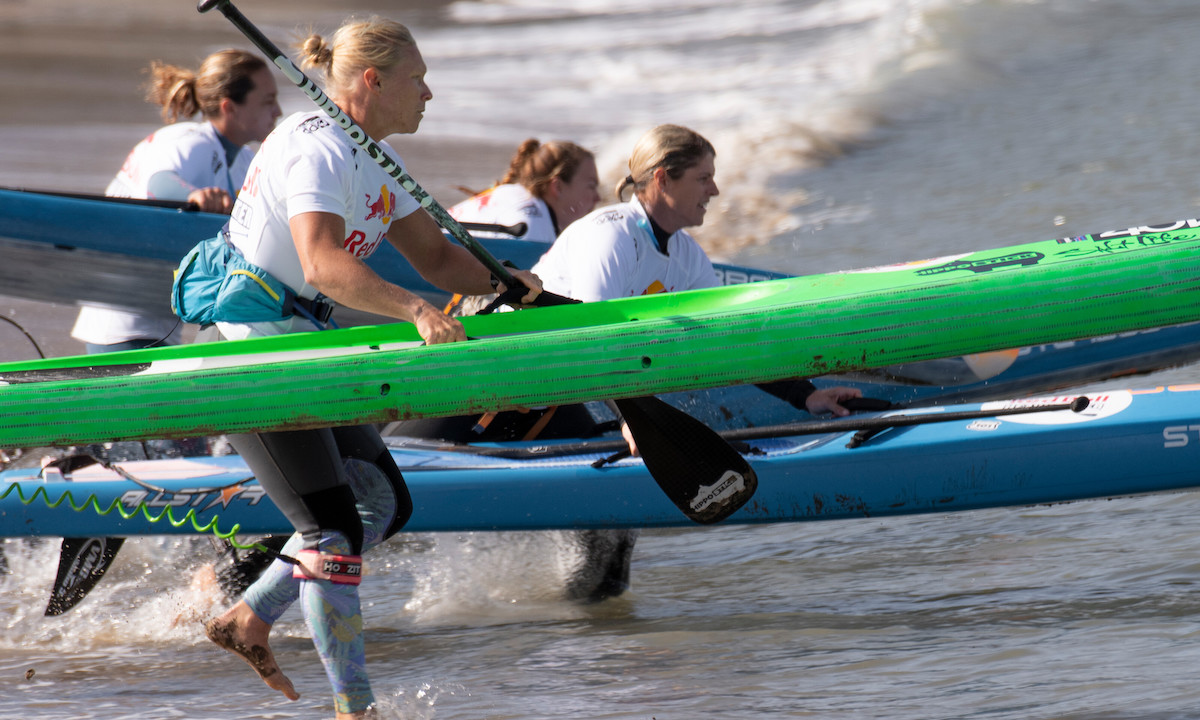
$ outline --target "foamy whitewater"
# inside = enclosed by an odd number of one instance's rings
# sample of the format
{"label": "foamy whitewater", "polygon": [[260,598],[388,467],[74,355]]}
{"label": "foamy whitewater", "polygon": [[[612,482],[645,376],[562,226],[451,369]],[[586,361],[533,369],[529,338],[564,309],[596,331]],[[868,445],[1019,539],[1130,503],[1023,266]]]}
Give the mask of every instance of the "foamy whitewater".
{"label": "foamy whitewater", "polygon": [[[824,272],[1192,217],[1200,214],[1195,68],[1200,67],[1200,12],[1194,0],[614,0],[477,2],[238,0],[240,9],[278,43],[311,21],[325,31],[351,11],[387,13],[410,24],[424,54],[434,95],[419,134],[447,148],[445,163],[497,178],[504,167],[481,168],[469,149],[484,141],[508,148],[527,137],[572,139],[597,151],[606,190],[616,183],[635,139],[653,124],[690,125],[715,142],[721,191],[697,235],[716,257],[787,272]],[[364,594],[369,664],[385,718],[440,720],[600,718],[607,720],[793,718],[1165,720],[1200,717],[1199,495],[1181,494],[1057,506],[894,518],[645,532],[635,548],[631,593],[591,606],[557,600],[564,550],[552,535],[401,535],[371,558]],[[0,718],[118,720],[332,718],[328,687],[297,610],[281,620],[274,648],[305,696],[295,704],[270,693],[244,664],[211,647],[192,623],[170,624],[198,601],[187,589],[194,568],[211,557],[207,540],[131,539],[101,587],[65,617],[42,617],[57,558],[57,541],[5,541],[11,574],[0,577]],[[129,87],[146,61],[163,56],[182,64],[241,39],[221,17],[196,15],[191,1],[0,3],[0,185],[101,190],[126,152],[155,122]],[[36,334],[67,333],[72,307],[28,308],[5,299],[0,308]],[[1108,383],[1108,387],[1200,382],[1195,366]],[[281,89],[285,112],[306,107],[303,96]],[[103,100],[119,93],[130,107],[115,110]],[[73,65],[53,65],[58,54],[86,57]]]}
{"label": "foamy whitewater", "polygon": [[[1063,224],[1079,223],[1078,232],[1100,231],[1108,219],[1093,211],[1113,205],[1094,175],[1141,175],[1168,199],[1184,198],[1194,207],[1195,193],[1162,187],[1161,174],[1133,163],[1153,143],[1159,155],[1174,156],[1173,141],[1191,132],[1186,100],[1196,53],[1189,33],[1195,12],[1188,2],[1129,3],[1118,0],[909,0],[693,1],[556,3],[520,1],[453,3],[448,14],[462,25],[421,30],[435,94],[422,132],[517,141],[531,135],[572,138],[597,151],[608,187],[623,175],[631,144],[650,126],[668,121],[693,127],[710,138],[718,148],[718,177],[723,192],[698,235],[716,255],[734,256],[752,246],[774,261],[785,243],[795,249],[783,269],[811,273],[845,266],[824,264],[822,243],[802,244],[805,236],[831,226],[853,233],[869,249],[850,258],[835,253],[834,264],[889,251],[891,232],[918,232],[965,247],[958,227],[988,237],[977,208],[937,207],[963,193],[987,193],[997,207],[1020,199],[1061,204],[1026,222],[1017,221],[995,245],[1053,236]],[[1154,211],[1141,195],[1117,224],[1152,221],[1138,213]],[[857,162],[854,178],[824,172],[849,160]],[[930,227],[955,212],[950,233]],[[1088,204],[1087,214],[1070,212],[1078,201]],[[1167,204],[1163,220],[1184,211]]]}
{"label": "foamy whitewater", "polygon": [[436,95],[427,116],[427,126],[448,135],[510,139],[514,144],[528,136],[532,117],[545,137],[571,138],[597,151],[606,181],[623,177],[631,146],[647,128],[666,121],[689,126],[708,136],[718,148],[720,182],[725,191],[713,224],[703,234],[735,245],[796,226],[792,210],[806,201],[805,190],[772,187],[778,174],[813,167],[841,154],[847,146],[867,139],[883,118],[875,95],[918,66],[927,70],[955,63],[954,53],[939,41],[932,12],[955,3],[944,0],[872,0],[811,2],[672,2],[497,3],[463,2],[451,5],[450,16],[468,26],[437,29],[423,35],[422,48],[429,62]]}

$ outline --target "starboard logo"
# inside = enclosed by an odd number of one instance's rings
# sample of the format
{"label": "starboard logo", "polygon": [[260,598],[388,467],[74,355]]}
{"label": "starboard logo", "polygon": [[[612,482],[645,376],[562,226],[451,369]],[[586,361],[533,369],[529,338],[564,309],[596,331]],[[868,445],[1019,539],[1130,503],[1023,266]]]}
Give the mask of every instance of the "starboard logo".
{"label": "starboard logo", "polygon": [[700,487],[696,496],[690,501],[689,506],[696,512],[702,512],[713,505],[727,503],[746,489],[745,479],[743,475],[732,470],[727,470],[716,482],[710,485]]}
{"label": "starboard logo", "polygon": [[593,222],[596,225],[602,225],[608,223],[616,223],[624,218],[624,214],[618,210],[612,210],[598,214],[594,217]]}
{"label": "starboard logo", "polygon": [[297,131],[309,134],[315,132],[330,125],[330,122],[319,116],[309,118],[300,123],[297,127]]}
{"label": "starboard logo", "polygon": [[927,276],[943,274],[959,271],[968,271],[976,273],[989,272],[997,268],[1003,267],[1035,265],[1046,256],[1039,252],[1017,252],[986,258],[974,260],[957,260],[938,267],[929,268],[916,271],[918,276]]}
{"label": "starboard logo", "polygon": [[771,275],[733,268],[715,268],[714,271],[718,280],[721,285],[728,285],[745,284],[749,283],[769,280],[773,279]]}

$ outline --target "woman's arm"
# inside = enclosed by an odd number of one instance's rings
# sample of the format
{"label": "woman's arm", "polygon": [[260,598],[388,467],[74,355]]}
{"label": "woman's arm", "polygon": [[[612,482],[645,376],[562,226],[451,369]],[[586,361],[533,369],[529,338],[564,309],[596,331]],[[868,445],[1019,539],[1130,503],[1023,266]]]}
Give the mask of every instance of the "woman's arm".
{"label": "woman's arm", "polygon": [[[440,227],[426,211],[419,210],[401,218],[393,220],[387,238],[426,280],[441,289],[466,295],[485,295],[493,292],[490,271],[466,249],[449,241],[442,233]],[[542,290],[540,280],[527,271],[512,270],[514,277],[523,282],[531,291],[521,300],[530,304]]]}
{"label": "woman's arm", "polygon": [[[294,216],[288,223],[295,243],[306,282],[336,302],[345,306],[414,323],[423,339],[429,344],[465,340],[461,323],[445,315],[429,303],[410,291],[386,281],[367,266],[365,262],[344,250],[345,223],[342,217],[330,213],[310,212]],[[490,284],[485,278],[485,284],[490,292]]]}

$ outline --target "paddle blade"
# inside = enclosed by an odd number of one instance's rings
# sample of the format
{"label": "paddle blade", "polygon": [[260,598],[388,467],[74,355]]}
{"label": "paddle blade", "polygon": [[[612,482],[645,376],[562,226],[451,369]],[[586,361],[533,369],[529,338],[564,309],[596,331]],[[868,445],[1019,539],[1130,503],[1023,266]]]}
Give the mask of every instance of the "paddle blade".
{"label": "paddle blade", "polygon": [[757,476],[747,461],[716,432],[691,416],[654,397],[617,400],[616,404],[633,435],[648,470],[668,497],[689,519],[702,524],[716,523],[728,517],[752,497],[757,487]]}
{"label": "paddle blade", "polygon": [[82,600],[98,583],[107,571],[124,542],[124,538],[97,537],[93,538],[64,538],[62,542],[58,571],[48,604],[45,610],[45,616],[58,616],[68,611]]}

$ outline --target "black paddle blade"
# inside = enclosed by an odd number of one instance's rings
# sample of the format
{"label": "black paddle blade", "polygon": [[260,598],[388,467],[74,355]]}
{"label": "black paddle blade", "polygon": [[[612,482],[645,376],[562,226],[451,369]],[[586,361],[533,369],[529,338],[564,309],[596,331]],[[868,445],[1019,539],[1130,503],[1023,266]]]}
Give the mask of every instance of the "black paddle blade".
{"label": "black paddle blade", "polygon": [[61,616],[81,601],[98,583],[107,571],[125,540],[121,538],[98,537],[94,538],[63,538],[56,580],[44,616]]}
{"label": "black paddle blade", "polygon": [[702,524],[716,523],[728,517],[752,497],[757,487],[757,476],[747,461],[715,431],[689,415],[654,397],[617,400],[616,404],[633,435],[648,470],[668,497],[689,519]]}

